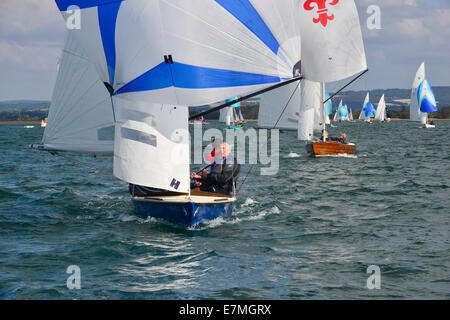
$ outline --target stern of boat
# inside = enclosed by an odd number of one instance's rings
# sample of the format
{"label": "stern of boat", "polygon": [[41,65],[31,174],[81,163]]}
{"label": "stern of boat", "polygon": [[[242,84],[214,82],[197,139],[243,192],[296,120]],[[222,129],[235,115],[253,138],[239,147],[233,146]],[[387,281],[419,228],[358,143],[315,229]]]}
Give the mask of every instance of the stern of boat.
{"label": "stern of boat", "polygon": [[194,191],[189,195],[185,194],[177,195],[134,197],[132,199],[137,215],[144,219],[151,217],[158,219],[163,219],[180,226],[189,228],[194,227],[206,221],[210,221],[219,218],[230,218],[234,205],[236,201],[235,197],[199,191]]}

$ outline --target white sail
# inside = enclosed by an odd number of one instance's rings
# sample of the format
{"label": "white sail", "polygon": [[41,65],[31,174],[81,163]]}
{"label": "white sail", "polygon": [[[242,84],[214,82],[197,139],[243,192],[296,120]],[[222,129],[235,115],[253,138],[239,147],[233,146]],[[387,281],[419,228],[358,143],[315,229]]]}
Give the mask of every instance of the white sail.
{"label": "white sail", "polygon": [[354,120],[352,112],[352,111],[350,108],[348,119],[349,121],[353,121]]}
{"label": "white sail", "polygon": [[298,128],[298,139],[308,141],[313,139],[313,133],[315,128],[315,124],[316,110],[321,107],[321,87],[320,83],[309,81],[304,79],[301,83],[301,99],[299,115]]}
{"label": "white sail", "polygon": [[241,109],[239,109],[239,120],[242,122],[244,122],[244,118],[242,114]]}
{"label": "white sail", "polygon": [[370,100],[370,97],[369,92],[368,92],[365,99],[362,107],[361,110],[359,117],[359,120],[366,120],[364,109],[366,105]]}
{"label": "white sail", "polygon": [[425,63],[422,63],[416,73],[412,86],[411,94],[410,113],[410,121],[413,121],[425,123],[427,122],[427,114],[420,111],[420,107],[419,105],[417,92],[420,85],[425,79]]}
{"label": "white sail", "polygon": [[137,98],[133,101],[129,98],[114,97],[114,102],[118,111],[116,115],[117,119],[115,131],[114,164],[114,174],[117,178],[134,184],[176,192],[185,193],[189,192],[190,184],[189,174],[190,158],[188,127],[188,108],[181,106],[150,104]]}
{"label": "white sail", "polygon": [[60,60],[58,74],[53,92],[47,125],[43,137],[43,142],[45,149],[95,154],[105,154],[112,155],[114,146],[114,122],[110,96],[104,85],[100,80],[97,73],[72,34],[67,34],[62,56]]}
{"label": "white sail", "polygon": [[333,120],[334,121],[336,122],[338,119],[338,109],[337,109],[334,115]]}
{"label": "white sail", "polygon": [[253,92],[293,78],[294,67],[301,59],[300,14],[297,0],[269,1],[237,1],[219,0],[215,1],[193,0],[91,0],[55,0],[64,17],[70,21],[71,14],[66,6],[74,4],[81,8],[82,28],[69,31],[74,33],[98,71],[102,81],[110,85],[116,95],[131,96],[132,101],[136,94],[150,103],[163,103],[194,106],[210,104],[234,96]]}
{"label": "white sail", "polygon": [[[298,83],[293,83],[266,93],[260,96],[260,102],[258,116],[258,127],[262,128],[271,129],[277,124],[276,128],[291,131],[297,130],[298,125],[300,102],[300,96],[301,98],[300,89]],[[286,106],[286,109],[283,111]]]}
{"label": "white sail", "polygon": [[381,97],[377,107],[375,115],[375,119],[381,121],[385,121],[386,108],[385,101],[385,97],[384,93]]}
{"label": "white sail", "polygon": [[239,121],[239,117],[236,110],[237,110],[236,107],[234,107],[232,108],[233,112],[233,122]]}
{"label": "white sail", "polygon": [[225,122],[226,120],[227,109],[226,108],[222,108],[221,110],[220,108],[219,122]]}
{"label": "white sail", "polygon": [[331,1],[319,0],[308,0],[297,2],[300,6],[300,19],[302,50],[302,74],[307,79],[320,82],[332,82],[341,80],[347,78],[367,69],[366,59],[358,13],[355,4],[353,0],[335,0]]}
{"label": "white sail", "polygon": [[[325,112],[324,107],[320,100],[322,100],[320,91],[322,87],[320,83],[316,82],[312,82],[312,83],[308,85],[309,89],[307,94],[313,95],[314,103],[315,112],[314,115],[314,131],[320,132],[323,130],[324,126],[325,116]],[[302,95],[302,99],[304,98]]]}

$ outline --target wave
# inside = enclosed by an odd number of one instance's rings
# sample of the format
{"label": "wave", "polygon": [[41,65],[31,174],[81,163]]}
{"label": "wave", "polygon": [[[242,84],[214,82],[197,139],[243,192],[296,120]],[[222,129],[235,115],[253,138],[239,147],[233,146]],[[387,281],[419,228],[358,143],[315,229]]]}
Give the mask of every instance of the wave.
{"label": "wave", "polygon": [[282,211],[276,206],[274,206],[269,209],[263,210],[257,214],[240,217],[239,212],[231,218],[225,219],[222,217],[212,220],[206,221],[199,226],[192,228],[192,230],[200,230],[211,229],[216,228],[223,225],[230,225],[239,224],[243,222],[261,220],[271,215],[278,214]]}
{"label": "wave", "polygon": [[292,152],[287,155],[282,158],[300,158],[301,156],[299,154]]}

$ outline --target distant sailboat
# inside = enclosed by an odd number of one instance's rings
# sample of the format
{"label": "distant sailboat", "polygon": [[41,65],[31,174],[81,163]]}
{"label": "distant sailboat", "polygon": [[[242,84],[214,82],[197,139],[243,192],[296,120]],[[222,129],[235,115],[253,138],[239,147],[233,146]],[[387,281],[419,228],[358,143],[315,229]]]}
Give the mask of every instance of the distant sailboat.
{"label": "distant sailboat", "polygon": [[349,119],[349,111],[347,105],[341,105],[338,107],[337,114],[338,114],[337,119],[339,121],[348,121]]}
{"label": "distant sailboat", "polygon": [[[225,108],[228,109],[226,116],[226,124],[228,127],[228,129],[238,129],[242,128],[242,122],[239,115],[237,111],[239,107],[240,109],[241,103],[239,102]],[[231,102],[240,97],[236,97],[232,99],[228,99],[227,102]]]}
{"label": "distant sailboat", "polygon": [[370,101],[370,97],[368,92],[367,94],[363,104],[363,107],[360,113],[359,119],[364,121],[370,123],[372,122],[371,118],[374,117],[375,117],[375,109],[373,105]]}
{"label": "distant sailboat", "polygon": [[350,108],[349,112],[348,121],[353,121],[354,120],[352,111]]}
{"label": "distant sailboat", "polygon": [[239,114],[238,114],[240,122],[242,123],[246,123],[246,122],[242,114],[241,107],[239,109]]}
{"label": "distant sailboat", "polygon": [[433,128],[436,126],[428,123],[428,113],[437,111],[437,105],[435,97],[432,89],[430,85],[425,76],[425,63],[422,63],[419,68],[417,72],[413,82],[411,94],[410,115],[410,121],[414,121],[421,122],[425,127],[429,128]]}
{"label": "distant sailboat", "polygon": [[386,108],[385,99],[385,95],[383,94],[380,99],[379,104],[378,102],[377,108],[375,114],[375,119],[379,121],[384,122],[386,119]]}
{"label": "distant sailboat", "polygon": [[47,117],[43,119],[42,119],[40,123],[40,127],[44,127],[44,129],[47,125],[48,119]]}

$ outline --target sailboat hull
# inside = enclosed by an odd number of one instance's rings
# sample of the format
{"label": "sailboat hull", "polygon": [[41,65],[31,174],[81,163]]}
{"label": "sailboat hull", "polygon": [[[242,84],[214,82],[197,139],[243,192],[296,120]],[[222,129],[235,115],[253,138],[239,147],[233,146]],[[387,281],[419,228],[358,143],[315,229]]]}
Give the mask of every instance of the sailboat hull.
{"label": "sailboat hull", "polygon": [[189,228],[194,227],[202,223],[219,218],[227,219],[231,216],[236,198],[232,197],[211,195],[195,196],[179,195],[181,196],[151,197],[133,197],[132,199],[137,215],[145,220],[149,217],[158,219],[162,219],[183,227]]}
{"label": "sailboat hull", "polygon": [[329,141],[325,142],[321,141],[317,141],[315,142],[311,142],[306,145],[306,149],[309,154],[313,156],[319,156],[342,155],[354,155],[356,152],[356,144],[344,144],[339,142],[333,141]]}

